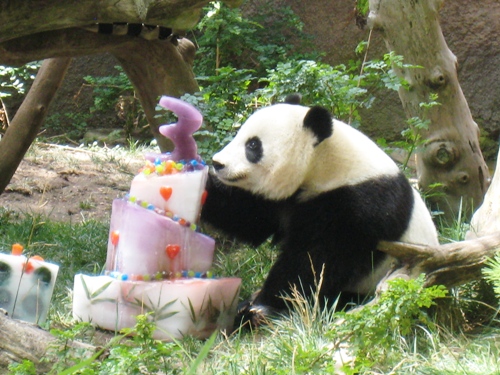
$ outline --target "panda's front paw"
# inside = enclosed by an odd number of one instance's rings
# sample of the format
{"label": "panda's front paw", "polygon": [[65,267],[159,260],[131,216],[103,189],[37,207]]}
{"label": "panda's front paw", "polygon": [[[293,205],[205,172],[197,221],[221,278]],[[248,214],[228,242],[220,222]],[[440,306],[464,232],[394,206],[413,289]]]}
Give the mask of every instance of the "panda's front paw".
{"label": "panda's front paw", "polygon": [[272,315],[273,309],[266,306],[253,304],[253,300],[248,300],[243,302],[238,305],[237,313],[235,318],[234,325],[237,330],[240,327],[253,329],[263,325],[267,325],[269,322],[269,317]]}

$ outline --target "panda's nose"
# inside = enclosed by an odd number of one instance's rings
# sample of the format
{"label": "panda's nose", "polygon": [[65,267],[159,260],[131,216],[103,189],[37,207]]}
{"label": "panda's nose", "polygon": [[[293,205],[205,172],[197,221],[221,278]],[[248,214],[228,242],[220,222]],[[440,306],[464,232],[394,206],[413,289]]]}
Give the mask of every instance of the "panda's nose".
{"label": "panda's nose", "polygon": [[225,166],[224,164],[217,161],[213,160],[212,164],[215,170],[218,171],[222,170]]}

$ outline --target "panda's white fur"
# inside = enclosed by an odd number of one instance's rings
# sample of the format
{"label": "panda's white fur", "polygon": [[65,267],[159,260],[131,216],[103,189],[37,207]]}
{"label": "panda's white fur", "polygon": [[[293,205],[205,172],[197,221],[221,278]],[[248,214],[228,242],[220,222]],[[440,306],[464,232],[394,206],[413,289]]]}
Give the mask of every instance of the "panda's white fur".
{"label": "panda's white fur", "polygon": [[[304,274],[311,255],[306,256],[304,252],[314,254],[317,268],[324,260],[334,272],[324,277],[334,291],[337,278],[343,278],[341,291],[365,294],[372,293],[377,282],[383,277],[392,261],[379,252],[375,269],[370,266],[370,253],[377,252],[374,239],[387,239],[429,245],[438,245],[437,233],[427,207],[416,190],[411,188],[392,159],[370,139],[352,127],[328,116],[327,133],[322,133],[325,129],[309,123],[305,126],[307,116],[312,112],[311,108],[295,104],[277,104],[259,110],[249,117],[233,140],[213,157],[215,176],[211,176],[207,203],[202,212],[202,219],[231,234],[257,245],[271,235],[283,239],[282,253],[273,267],[261,291],[256,298],[257,308],[250,301],[241,313],[251,321],[266,311],[266,304],[275,309],[283,308],[278,295],[298,279],[311,284],[311,275]],[[263,148],[256,158],[249,158],[246,149],[248,142],[253,139],[258,140]],[[340,261],[359,269],[350,276],[348,270],[339,271],[335,258],[338,253]],[[343,196],[354,199],[353,206],[363,211],[365,205],[368,212],[349,212],[351,206]],[[353,223],[361,223],[358,229],[349,224],[349,216],[357,216]],[[313,240],[312,249],[304,248],[308,235]],[[310,220],[327,219],[325,225]],[[400,222],[389,215],[403,215]],[[324,113],[314,118],[321,122],[325,117]],[[333,230],[333,223],[340,223],[341,228]],[[318,217],[316,219],[303,217],[304,213]],[[303,225],[307,232],[296,234]],[[374,234],[380,227],[386,234]],[[393,204],[391,196],[402,201]],[[352,280],[354,274],[359,275],[358,279]],[[349,232],[347,236],[338,230]]]}
{"label": "panda's white fur", "polygon": [[[346,185],[353,185],[385,175],[395,175],[401,171],[392,159],[371,140],[361,132],[342,122],[333,119],[334,134],[315,147],[315,135],[303,126],[303,119],[310,108],[294,104],[283,103],[261,109],[254,113],[243,125],[233,140],[213,157],[214,161],[222,164],[226,167],[217,173],[218,178],[228,185],[236,186],[269,199],[286,199],[301,188],[300,200],[305,201],[324,192]],[[414,190],[415,205],[409,227],[400,240],[405,242],[426,245],[438,245],[437,233],[428,210],[418,192]],[[256,164],[249,162],[245,156],[245,142],[252,137],[259,137],[266,146],[262,160]]]}

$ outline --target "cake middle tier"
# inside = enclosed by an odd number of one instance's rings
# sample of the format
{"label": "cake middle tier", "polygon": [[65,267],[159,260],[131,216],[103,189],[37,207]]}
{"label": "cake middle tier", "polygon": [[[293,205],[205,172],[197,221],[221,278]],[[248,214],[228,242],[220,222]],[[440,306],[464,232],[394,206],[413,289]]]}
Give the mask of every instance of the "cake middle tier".
{"label": "cake middle tier", "polygon": [[136,203],[131,202],[124,199],[117,199],[113,200],[106,264],[106,272],[117,272],[127,275],[147,275],[152,276],[160,272],[174,273],[186,270],[202,273],[208,271],[212,264],[215,243],[212,238],[195,231],[191,228],[158,213],[151,209],[145,208]]}

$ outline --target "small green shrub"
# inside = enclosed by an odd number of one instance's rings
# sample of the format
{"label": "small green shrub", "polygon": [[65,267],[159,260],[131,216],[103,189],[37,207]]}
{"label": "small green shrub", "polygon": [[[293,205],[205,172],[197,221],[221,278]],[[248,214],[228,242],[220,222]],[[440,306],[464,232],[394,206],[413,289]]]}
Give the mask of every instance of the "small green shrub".
{"label": "small green shrub", "polygon": [[374,365],[389,361],[398,362],[399,358],[398,348],[402,339],[415,334],[415,329],[420,325],[432,327],[433,322],[424,310],[435,304],[434,300],[445,297],[448,293],[444,286],[423,287],[425,278],[423,274],[418,279],[405,280],[400,278],[389,281],[389,289],[382,294],[376,304],[368,304],[361,309],[350,313],[340,313],[339,317],[343,318],[342,324],[336,325],[331,333],[331,338],[335,340],[347,341],[352,349],[352,355],[356,358],[354,368],[345,368],[347,372],[352,374],[372,368]]}

